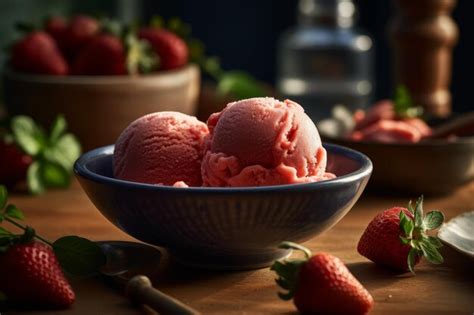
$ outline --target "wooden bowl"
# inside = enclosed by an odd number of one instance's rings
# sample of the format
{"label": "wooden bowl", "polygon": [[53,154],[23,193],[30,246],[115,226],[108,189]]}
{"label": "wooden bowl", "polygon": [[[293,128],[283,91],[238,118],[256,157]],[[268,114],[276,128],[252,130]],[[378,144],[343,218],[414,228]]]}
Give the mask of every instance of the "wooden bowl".
{"label": "wooden bowl", "polygon": [[356,142],[341,138],[330,137],[321,133],[324,140],[330,142],[349,147],[365,154],[371,159],[374,165],[374,170],[369,185],[370,190],[389,194],[396,193],[421,194],[447,194],[466,182],[474,179],[474,137],[463,137],[453,141],[443,140],[433,140],[412,144],[392,144],[369,142]]}
{"label": "wooden bowl", "polygon": [[180,69],[135,77],[129,76],[53,76],[22,74],[7,70],[4,74],[4,85],[5,103],[10,114],[28,114],[44,126],[49,126],[57,114],[64,114],[68,122],[70,130],[78,137],[85,150],[108,144],[114,143],[124,128],[135,119],[150,112],[163,111],[177,111],[192,115],[196,114],[200,83],[200,72],[198,66],[190,64]]}

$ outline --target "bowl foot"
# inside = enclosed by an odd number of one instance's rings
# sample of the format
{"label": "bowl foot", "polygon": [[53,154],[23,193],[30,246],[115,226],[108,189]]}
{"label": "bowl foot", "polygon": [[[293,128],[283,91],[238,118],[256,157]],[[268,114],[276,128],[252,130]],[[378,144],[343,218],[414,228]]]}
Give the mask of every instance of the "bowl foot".
{"label": "bowl foot", "polygon": [[276,260],[284,258],[291,254],[291,250],[276,250],[256,252],[249,253],[241,252],[217,253],[217,254],[201,251],[177,251],[170,249],[167,250],[177,262],[183,265],[201,269],[214,270],[228,270],[233,271],[258,269],[268,267]]}

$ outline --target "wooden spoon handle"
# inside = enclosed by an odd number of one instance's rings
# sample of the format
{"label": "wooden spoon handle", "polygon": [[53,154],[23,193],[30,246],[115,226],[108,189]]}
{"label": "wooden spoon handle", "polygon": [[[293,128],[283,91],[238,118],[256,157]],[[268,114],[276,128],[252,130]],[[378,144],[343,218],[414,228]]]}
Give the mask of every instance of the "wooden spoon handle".
{"label": "wooden spoon handle", "polygon": [[432,135],[428,138],[443,138],[453,134],[459,136],[467,136],[474,135],[474,112],[466,113],[461,116],[446,123],[441,125],[434,129]]}
{"label": "wooden spoon handle", "polygon": [[153,287],[149,278],[143,275],[133,276],[128,283],[125,290],[128,297],[133,301],[137,303],[146,305],[163,315],[170,315],[174,314],[181,315],[197,315],[201,313],[177,300],[161,292]]}

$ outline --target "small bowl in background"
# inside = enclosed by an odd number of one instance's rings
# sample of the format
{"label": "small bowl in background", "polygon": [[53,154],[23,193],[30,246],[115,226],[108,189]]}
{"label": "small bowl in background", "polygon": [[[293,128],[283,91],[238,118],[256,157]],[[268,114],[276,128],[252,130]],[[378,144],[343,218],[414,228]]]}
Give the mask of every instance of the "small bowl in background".
{"label": "small bowl in background", "polygon": [[64,114],[68,122],[70,130],[77,136],[85,151],[114,142],[123,130],[135,119],[150,112],[163,111],[177,111],[192,115],[196,115],[200,84],[200,72],[198,66],[190,64],[180,69],[139,76],[54,76],[22,74],[7,70],[4,74],[4,87],[5,101],[9,114],[26,114],[31,116],[43,126],[49,126],[57,114]]}
{"label": "small bowl in background", "polygon": [[185,264],[211,269],[237,270],[258,268],[268,266],[276,259],[286,256],[290,252],[276,248],[281,241],[305,241],[328,229],[335,224],[351,209],[362,193],[372,172],[372,163],[366,156],[350,149],[330,144],[324,146],[328,152],[328,171],[335,173],[338,177],[330,180],[312,183],[274,186],[229,188],[197,187],[183,188],[145,184],[115,179],[112,174],[112,164],[113,146],[102,147],[86,153],[78,159],[75,165],[75,173],[82,187],[94,204],[108,220],[132,236],[142,241],[167,248],[174,257]]}

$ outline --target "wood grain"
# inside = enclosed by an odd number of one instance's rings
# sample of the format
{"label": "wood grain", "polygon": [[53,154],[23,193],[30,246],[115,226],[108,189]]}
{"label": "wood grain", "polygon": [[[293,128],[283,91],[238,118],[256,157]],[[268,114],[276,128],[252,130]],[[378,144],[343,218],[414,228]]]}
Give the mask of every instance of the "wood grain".
{"label": "wood grain", "polygon": [[[437,267],[422,262],[417,268],[417,276],[399,275],[377,267],[356,252],[356,244],[366,225],[377,212],[394,205],[405,205],[408,197],[364,195],[351,212],[329,231],[305,243],[313,252],[326,251],[340,257],[345,262],[356,277],[364,284],[374,297],[376,304],[371,314],[472,314],[474,310],[474,274],[473,261],[466,258],[446,246],[442,249],[447,262]],[[209,272],[186,269],[172,262],[167,262],[163,272],[154,279],[155,287],[206,314],[296,314],[294,306],[289,302],[280,301],[276,296],[277,288],[274,282],[274,274],[268,269],[239,272]],[[27,223],[35,227],[38,232],[51,239],[68,234],[77,234],[96,240],[131,240],[131,238],[108,222],[94,207],[77,184],[65,191],[54,191],[38,197],[15,195],[10,200],[26,212]],[[58,312],[38,311],[27,311],[31,315],[47,314],[149,314],[150,310],[133,306],[123,296],[120,289],[105,282],[103,278],[84,280],[72,280],[78,300],[72,309]],[[443,210],[448,219],[463,212],[474,209],[474,181],[448,196],[426,198],[424,210],[437,209]],[[3,314],[21,314],[25,311],[8,310]]]}

